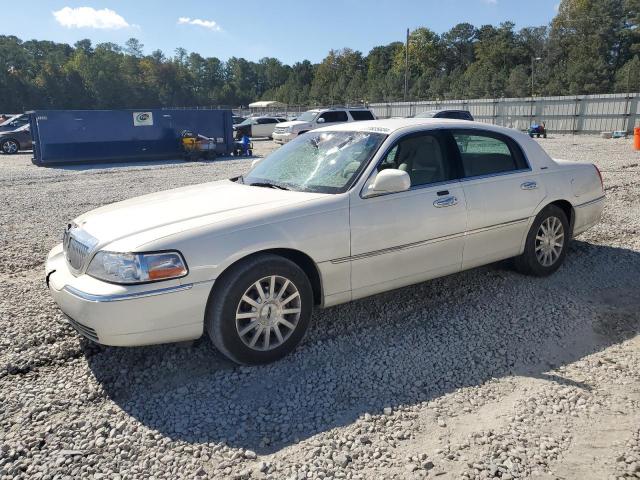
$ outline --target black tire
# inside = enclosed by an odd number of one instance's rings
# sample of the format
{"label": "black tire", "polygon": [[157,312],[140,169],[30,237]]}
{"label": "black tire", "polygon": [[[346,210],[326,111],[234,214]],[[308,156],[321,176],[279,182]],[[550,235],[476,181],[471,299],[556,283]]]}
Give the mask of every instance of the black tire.
{"label": "black tire", "polygon": [[[536,217],[528,233],[523,254],[515,258],[515,267],[521,273],[541,277],[550,275],[556,271],[562,264],[565,258],[571,235],[569,222],[564,211],[555,205],[547,205]],[[558,219],[562,227],[563,239],[562,246],[558,255],[551,264],[545,265],[538,255],[537,248],[544,248],[541,241],[537,239],[542,224],[549,219]]]}
{"label": "black tire", "polygon": [[[236,264],[217,279],[209,298],[205,315],[205,325],[212,343],[223,354],[236,363],[247,365],[266,364],[277,360],[292,352],[302,340],[308,328],[313,308],[313,296],[311,284],[307,276],[301,268],[290,260],[271,254],[261,254],[249,258]],[[236,315],[240,310],[245,293],[260,280],[272,276],[288,279],[299,294],[299,317],[294,329],[287,329],[282,342],[274,348],[267,350],[258,350],[247,345],[240,334],[240,328],[237,324]],[[258,340],[264,348],[266,333]],[[258,330],[249,332],[257,335]],[[249,323],[254,320],[244,320]],[[265,308],[268,302],[264,301]]]}
{"label": "black tire", "polygon": [[18,141],[12,138],[3,140],[0,144],[0,151],[5,154],[16,154],[19,152],[20,146]]}

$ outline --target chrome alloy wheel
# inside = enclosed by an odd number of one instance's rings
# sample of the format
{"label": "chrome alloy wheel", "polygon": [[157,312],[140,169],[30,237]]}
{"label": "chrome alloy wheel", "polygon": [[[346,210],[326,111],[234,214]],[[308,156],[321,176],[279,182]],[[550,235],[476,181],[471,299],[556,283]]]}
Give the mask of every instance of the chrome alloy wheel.
{"label": "chrome alloy wheel", "polygon": [[2,145],[2,149],[4,153],[9,154],[14,154],[18,152],[19,148],[19,146],[17,142],[13,140],[6,140]]}
{"label": "chrome alloy wheel", "polygon": [[536,235],[535,244],[535,251],[538,262],[545,267],[550,267],[557,261],[561,254],[564,244],[565,233],[562,223],[559,218],[552,216],[548,216],[541,224]]}
{"label": "chrome alloy wheel", "polygon": [[273,275],[269,277],[264,277],[249,287],[241,298],[236,311],[236,327],[238,334],[245,345],[254,350],[263,351],[273,350],[283,344],[296,329],[301,313],[301,299],[297,287],[285,277]]}

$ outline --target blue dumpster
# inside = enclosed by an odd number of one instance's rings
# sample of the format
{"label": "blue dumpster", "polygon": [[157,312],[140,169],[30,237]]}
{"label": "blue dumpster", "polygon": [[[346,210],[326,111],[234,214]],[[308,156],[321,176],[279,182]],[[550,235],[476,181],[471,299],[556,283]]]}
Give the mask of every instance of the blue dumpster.
{"label": "blue dumpster", "polygon": [[185,129],[215,139],[217,155],[229,155],[233,150],[232,110],[155,110],[42,110],[30,112],[31,129],[33,140],[33,164],[40,165],[71,163],[85,163],[180,158],[182,154],[180,135]]}

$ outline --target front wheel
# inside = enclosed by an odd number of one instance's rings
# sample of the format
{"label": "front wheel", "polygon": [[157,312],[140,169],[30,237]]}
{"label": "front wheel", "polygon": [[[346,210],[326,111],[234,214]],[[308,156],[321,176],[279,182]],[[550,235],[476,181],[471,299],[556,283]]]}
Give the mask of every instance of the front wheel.
{"label": "front wheel", "polygon": [[537,276],[546,276],[555,272],[564,261],[570,236],[570,227],[565,212],[555,205],[549,205],[538,214],[533,223],[527,236],[524,253],[515,259],[516,269],[522,273]]}
{"label": "front wheel", "polygon": [[3,153],[8,154],[14,154],[18,153],[19,149],[19,145],[17,141],[12,139],[8,139],[3,141],[0,145],[0,149]]}
{"label": "front wheel", "polygon": [[237,264],[218,278],[209,299],[205,321],[210,338],[218,350],[234,362],[241,364],[263,364],[278,360],[292,351],[302,340],[308,328],[313,308],[313,295],[310,282],[303,270],[290,260],[274,255],[266,254],[250,258]]}

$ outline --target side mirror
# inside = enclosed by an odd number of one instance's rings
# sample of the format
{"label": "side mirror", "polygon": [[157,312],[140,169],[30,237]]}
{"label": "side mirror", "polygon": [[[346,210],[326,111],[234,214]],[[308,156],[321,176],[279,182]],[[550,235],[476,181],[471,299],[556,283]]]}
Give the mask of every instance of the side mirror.
{"label": "side mirror", "polygon": [[395,193],[409,190],[411,186],[411,181],[407,172],[397,169],[386,169],[381,171],[380,171],[369,185],[364,196],[369,197],[380,195],[382,194]]}
{"label": "side mirror", "polygon": [[318,118],[317,121],[318,124],[325,123],[325,119],[321,117],[322,118]]}

